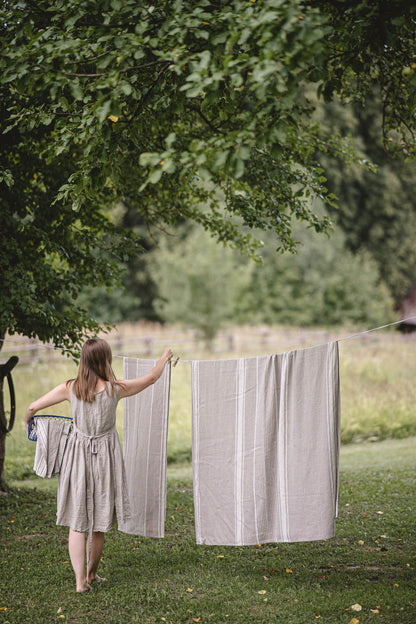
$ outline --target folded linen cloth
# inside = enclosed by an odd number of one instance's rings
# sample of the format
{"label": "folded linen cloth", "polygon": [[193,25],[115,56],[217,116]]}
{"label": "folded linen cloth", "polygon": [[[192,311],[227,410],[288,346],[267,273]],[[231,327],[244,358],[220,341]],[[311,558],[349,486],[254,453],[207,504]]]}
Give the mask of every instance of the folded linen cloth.
{"label": "folded linen cloth", "polygon": [[337,506],[340,420],[338,343],[325,345],[271,356],[234,360],[192,362],[192,406],[194,497],[196,540],[198,544],[245,545],[273,542],[290,542],[327,539],[334,535]]}
{"label": "folded linen cloth", "polygon": [[37,475],[43,478],[49,478],[59,474],[63,456],[66,447],[67,439],[72,427],[72,419],[38,415],[34,419],[34,423],[37,438],[34,465],[34,470]]}
{"label": "folded linen cloth", "polygon": [[[118,526],[119,530],[126,533],[150,537],[164,537],[166,502],[167,435],[168,429],[170,378],[170,366],[166,365],[162,375],[155,384],[136,395],[124,399],[123,452],[131,512],[131,517]],[[123,358],[124,378],[129,379],[144,376],[155,366],[157,360]]]}

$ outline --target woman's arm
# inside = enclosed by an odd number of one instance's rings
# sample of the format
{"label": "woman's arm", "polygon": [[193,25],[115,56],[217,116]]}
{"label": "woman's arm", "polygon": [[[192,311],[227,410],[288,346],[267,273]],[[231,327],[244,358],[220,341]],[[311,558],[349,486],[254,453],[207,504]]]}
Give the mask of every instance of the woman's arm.
{"label": "woman's arm", "polygon": [[170,348],[167,348],[153,369],[145,376],[134,379],[123,380],[119,386],[119,398],[121,399],[138,393],[156,382],[162,374],[166,363],[169,362],[173,354]]}
{"label": "woman's arm", "polygon": [[69,400],[69,388],[68,383],[64,382],[30,404],[27,409],[25,418],[26,426],[27,428],[29,422],[39,410],[41,410],[59,403],[65,400]]}

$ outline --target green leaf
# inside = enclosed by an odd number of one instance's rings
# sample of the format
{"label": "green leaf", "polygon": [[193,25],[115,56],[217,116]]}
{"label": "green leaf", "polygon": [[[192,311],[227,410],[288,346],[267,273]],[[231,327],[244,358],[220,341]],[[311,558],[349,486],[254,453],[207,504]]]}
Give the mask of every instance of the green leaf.
{"label": "green leaf", "polygon": [[156,184],[161,179],[162,175],[162,169],[155,169],[151,174],[148,179],[151,184]]}
{"label": "green leaf", "polygon": [[12,174],[10,170],[0,170],[0,182],[4,182],[10,189],[12,187],[14,183],[14,179]]}
{"label": "green leaf", "polygon": [[111,100],[107,100],[97,107],[95,111],[96,115],[97,116],[100,123],[103,123],[109,115],[111,111],[112,104]]}
{"label": "green leaf", "polygon": [[139,157],[139,162],[140,166],[146,167],[149,166],[153,167],[157,165],[159,163],[160,159],[160,155],[156,153],[152,152],[142,152]]}
{"label": "green leaf", "polygon": [[83,92],[81,86],[76,82],[70,82],[70,87],[72,95],[75,100],[82,100],[83,98]]}
{"label": "green leaf", "polygon": [[124,81],[120,84],[120,90],[124,95],[129,96],[132,92],[133,90],[130,84]]}

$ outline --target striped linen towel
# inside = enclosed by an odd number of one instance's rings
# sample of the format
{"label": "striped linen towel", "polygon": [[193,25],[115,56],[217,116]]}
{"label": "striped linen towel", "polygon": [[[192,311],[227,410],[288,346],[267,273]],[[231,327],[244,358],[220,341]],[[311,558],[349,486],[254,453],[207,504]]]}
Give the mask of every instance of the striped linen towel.
{"label": "striped linen towel", "polygon": [[[118,526],[119,530],[126,533],[150,537],[164,537],[166,502],[167,435],[168,431],[170,380],[170,366],[168,365],[156,383],[138,394],[124,399],[123,452],[131,511],[131,517]],[[129,379],[144,376],[155,366],[157,360],[123,358],[124,378]]]}
{"label": "striped linen towel", "polygon": [[338,343],[333,342],[326,345],[270,356],[233,360],[192,362],[193,472],[196,540],[198,544],[245,545],[273,542],[292,542],[327,539],[334,536],[337,509],[340,419]]}
{"label": "striped linen towel", "polygon": [[36,447],[34,465],[34,470],[37,475],[43,478],[49,478],[59,474],[61,465],[67,442],[72,426],[72,418],[62,417],[45,416],[39,415],[34,418],[34,427],[36,434]]}

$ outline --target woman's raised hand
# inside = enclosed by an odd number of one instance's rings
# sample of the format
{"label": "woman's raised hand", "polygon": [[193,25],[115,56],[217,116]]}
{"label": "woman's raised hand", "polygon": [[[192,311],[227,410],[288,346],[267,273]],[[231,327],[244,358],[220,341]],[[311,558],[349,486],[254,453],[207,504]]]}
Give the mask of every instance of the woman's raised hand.
{"label": "woman's raised hand", "polygon": [[173,353],[171,349],[170,348],[166,348],[163,353],[160,359],[164,361],[166,363],[170,361],[173,356]]}

